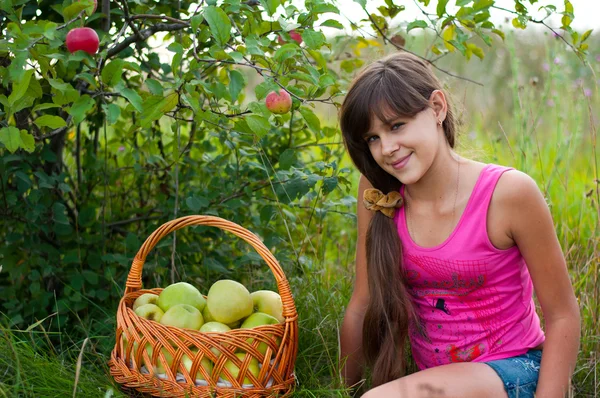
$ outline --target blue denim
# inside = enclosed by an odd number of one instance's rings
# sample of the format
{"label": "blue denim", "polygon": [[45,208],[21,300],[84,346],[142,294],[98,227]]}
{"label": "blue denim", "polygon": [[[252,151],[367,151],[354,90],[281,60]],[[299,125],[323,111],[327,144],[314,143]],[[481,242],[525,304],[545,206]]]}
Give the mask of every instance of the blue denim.
{"label": "blue denim", "polygon": [[542,350],[529,350],[526,354],[504,359],[484,362],[494,369],[503,381],[504,386],[509,398],[533,398],[536,391],[542,355]]}

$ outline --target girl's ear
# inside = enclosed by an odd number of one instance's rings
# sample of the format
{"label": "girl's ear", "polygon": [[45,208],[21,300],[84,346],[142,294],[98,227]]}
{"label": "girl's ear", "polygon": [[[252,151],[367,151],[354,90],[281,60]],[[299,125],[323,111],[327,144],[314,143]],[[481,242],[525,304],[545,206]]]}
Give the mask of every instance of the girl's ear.
{"label": "girl's ear", "polygon": [[430,106],[433,110],[437,121],[444,121],[446,117],[448,108],[446,98],[444,92],[440,90],[434,90],[431,95],[429,100]]}

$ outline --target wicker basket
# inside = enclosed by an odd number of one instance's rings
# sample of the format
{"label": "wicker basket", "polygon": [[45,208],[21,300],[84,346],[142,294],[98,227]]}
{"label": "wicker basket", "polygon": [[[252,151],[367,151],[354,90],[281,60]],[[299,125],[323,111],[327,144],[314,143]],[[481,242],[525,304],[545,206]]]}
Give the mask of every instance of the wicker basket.
{"label": "wicker basket", "polygon": [[[143,244],[135,257],[127,279],[125,293],[120,301],[117,313],[116,343],[109,362],[110,373],[118,383],[125,387],[155,396],[170,397],[245,397],[288,396],[295,382],[294,367],[298,349],[298,331],[297,314],[289,284],[279,264],[272,254],[254,234],[239,225],[221,218],[212,216],[186,216],[165,223],[152,233]],[[204,225],[217,227],[234,234],[248,242],[266,262],[275,276],[279,293],[282,299],[285,322],[275,325],[262,326],[250,329],[234,329],[221,333],[207,333],[163,325],[137,316],[131,308],[135,299],[145,293],[159,294],[163,288],[142,289],[141,276],[146,257],[161,239],[170,233],[185,226]],[[226,361],[231,361],[240,369],[237,379],[225,366]],[[250,361],[254,362],[254,357],[258,362],[260,371],[256,378],[249,370]],[[188,373],[182,361],[185,354],[193,361]],[[201,365],[202,359],[209,359],[213,364],[212,372]],[[262,342],[268,346],[264,355],[257,349]],[[248,353],[240,360],[236,352]],[[171,367],[166,361],[169,355],[172,359]]]}

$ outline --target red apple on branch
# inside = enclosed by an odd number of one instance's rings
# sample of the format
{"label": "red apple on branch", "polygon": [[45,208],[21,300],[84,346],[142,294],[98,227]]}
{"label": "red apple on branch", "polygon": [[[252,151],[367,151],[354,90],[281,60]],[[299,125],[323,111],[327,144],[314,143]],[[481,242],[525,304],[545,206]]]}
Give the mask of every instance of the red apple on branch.
{"label": "red apple on branch", "polygon": [[97,34],[93,29],[85,27],[80,28],[75,28],[69,31],[66,37],[66,44],[67,48],[70,53],[74,53],[75,51],[82,50],[92,55],[96,53],[99,47],[99,38]]}
{"label": "red apple on branch", "polygon": [[279,114],[283,114],[289,112],[292,106],[292,99],[289,93],[285,89],[280,89],[278,93],[274,91],[270,92],[267,96],[265,100],[266,106],[272,113]]}
{"label": "red apple on branch", "polygon": [[[299,45],[301,44],[303,40],[300,34],[295,31],[296,30],[292,30],[288,32],[290,33],[289,34],[291,38],[291,39],[295,40]],[[279,43],[281,44],[285,44],[285,39],[280,35],[278,38]]]}

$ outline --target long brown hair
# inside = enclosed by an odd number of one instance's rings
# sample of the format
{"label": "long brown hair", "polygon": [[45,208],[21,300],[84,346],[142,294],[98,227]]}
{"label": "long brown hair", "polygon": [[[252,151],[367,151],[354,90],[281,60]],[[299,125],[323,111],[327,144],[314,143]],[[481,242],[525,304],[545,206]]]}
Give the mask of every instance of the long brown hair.
{"label": "long brown hair", "polygon": [[[363,136],[369,130],[373,115],[385,122],[400,116],[411,118],[429,106],[428,100],[434,90],[442,90],[442,85],[430,68],[427,62],[407,52],[398,52],[386,56],[366,66],[353,80],[340,110],[340,125],[345,145],[354,164],[373,186],[385,193],[399,190],[402,184],[399,180],[386,172],[376,163]],[[404,376],[406,370],[404,348],[408,331],[409,318],[415,317],[403,274],[402,247],[394,220],[377,211],[369,224],[366,239],[366,247],[369,300],[363,323],[362,348],[366,364],[371,370],[373,387]],[[456,121],[449,103],[447,113],[442,125],[447,142],[452,149],[455,145]]]}

